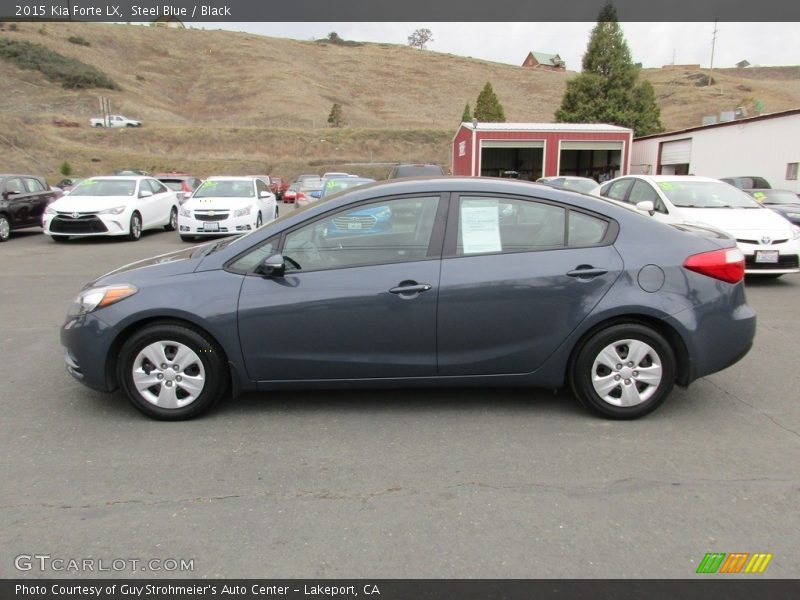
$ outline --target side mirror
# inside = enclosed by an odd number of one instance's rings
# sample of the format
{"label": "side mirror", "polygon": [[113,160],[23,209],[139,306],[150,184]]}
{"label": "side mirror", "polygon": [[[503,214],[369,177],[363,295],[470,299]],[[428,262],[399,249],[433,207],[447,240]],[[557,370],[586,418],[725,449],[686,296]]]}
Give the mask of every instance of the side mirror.
{"label": "side mirror", "polygon": [[636,209],[640,211],[649,213],[652,217],[655,211],[654,203],[651,201],[639,201],[635,206]]}
{"label": "side mirror", "polygon": [[259,193],[259,197],[262,198],[268,198],[271,194],[270,192],[266,191],[262,191]]}
{"label": "side mirror", "polygon": [[310,196],[316,199],[319,199],[321,196],[321,190],[315,190],[317,191],[312,191],[310,194]]}
{"label": "side mirror", "polygon": [[266,277],[279,277],[284,275],[286,267],[284,257],[280,254],[276,254],[267,258],[257,267],[256,272]]}
{"label": "side mirror", "polygon": [[153,196],[153,192],[149,190],[141,190],[139,196],[139,198],[145,198]]}

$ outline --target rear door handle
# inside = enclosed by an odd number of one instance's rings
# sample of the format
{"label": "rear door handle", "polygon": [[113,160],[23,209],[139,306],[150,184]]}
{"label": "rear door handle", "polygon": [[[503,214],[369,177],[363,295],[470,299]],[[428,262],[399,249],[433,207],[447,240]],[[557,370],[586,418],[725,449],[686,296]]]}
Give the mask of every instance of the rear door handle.
{"label": "rear door handle", "polygon": [[433,287],[429,284],[408,283],[404,282],[402,284],[389,290],[390,293],[404,296],[409,295],[414,295],[428,291]]}
{"label": "rear door handle", "polygon": [[582,265],[577,267],[577,268],[566,273],[567,276],[574,277],[581,279],[591,279],[595,277],[607,274],[608,270],[600,268],[595,268],[589,265]]}

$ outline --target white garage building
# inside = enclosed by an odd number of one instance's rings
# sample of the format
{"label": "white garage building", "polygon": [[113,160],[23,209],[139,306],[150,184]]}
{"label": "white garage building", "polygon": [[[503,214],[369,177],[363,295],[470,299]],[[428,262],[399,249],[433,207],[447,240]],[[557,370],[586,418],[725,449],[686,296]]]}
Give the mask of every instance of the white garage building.
{"label": "white garage building", "polygon": [[800,192],[798,181],[798,163],[800,159],[800,109],[790,110],[636,138],[633,142],[631,158],[631,174],[691,174],[718,178],[738,176],[763,176],[773,187]]}

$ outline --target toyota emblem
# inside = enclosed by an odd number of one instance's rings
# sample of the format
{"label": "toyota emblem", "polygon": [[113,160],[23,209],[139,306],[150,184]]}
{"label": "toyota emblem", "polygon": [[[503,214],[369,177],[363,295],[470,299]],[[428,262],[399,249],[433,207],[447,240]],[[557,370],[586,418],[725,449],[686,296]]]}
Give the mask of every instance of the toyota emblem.
{"label": "toyota emblem", "polygon": [[77,219],[80,217],[80,213],[78,212],[74,212],[70,214],[73,219]]}
{"label": "toyota emblem", "polygon": [[208,216],[215,216],[215,211],[208,211]]}
{"label": "toyota emblem", "polygon": [[772,242],[772,238],[769,236],[767,236],[766,235],[761,237],[760,242],[763,245],[770,245]]}

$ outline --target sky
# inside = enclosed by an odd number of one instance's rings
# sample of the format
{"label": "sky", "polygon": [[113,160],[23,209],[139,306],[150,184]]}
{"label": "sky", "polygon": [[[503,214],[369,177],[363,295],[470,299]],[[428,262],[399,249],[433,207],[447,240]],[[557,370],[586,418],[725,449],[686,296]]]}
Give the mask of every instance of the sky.
{"label": "sky", "polygon": [[[419,27],[432,30],[434,41],[427,46],[430,50],[520,66],[529,51],[559,54],[566,62],[568,70],[580,71],[582,58],[594,23],[332,23],[316,22],[294,23],[232,23],[197,23],[207,29],[218,28],[303,40],[322,38],[333,30],[346,40],[406,44],[409,35]],[[718,23],[714,50],[713,67],[733,67],[739,61],[746,60],[753,65],[768,66],[800,65],[800,26],[796,23],[723,23]],[[698,64],[707,69],[711,62],[714,23],[638,23],[620,23],[634,60],[647,68],[657,68],[667,64]]]}

